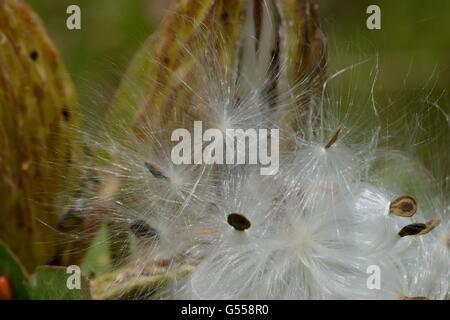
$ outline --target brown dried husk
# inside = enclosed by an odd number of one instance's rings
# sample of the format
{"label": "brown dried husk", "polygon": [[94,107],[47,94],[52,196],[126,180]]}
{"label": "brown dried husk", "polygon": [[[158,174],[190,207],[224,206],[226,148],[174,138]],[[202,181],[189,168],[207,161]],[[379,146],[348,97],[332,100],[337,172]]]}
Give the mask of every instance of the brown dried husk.
{"label": "brown dried husk", "polygon": [[0,0],[0,124],[0,206],[0,238],[7,243],[20,258],[29,271],[36,266],[51,263],[58,254],[56,245],[62,241],[55,230],[61,208],[64,204],[64,199],[60,196],[76,175],[73,163],[77,163],[80,152],[73,135],[79,117],[74,87],[62,63],[57,51],[47,35],[42,23],[35,13],[21,0]]}

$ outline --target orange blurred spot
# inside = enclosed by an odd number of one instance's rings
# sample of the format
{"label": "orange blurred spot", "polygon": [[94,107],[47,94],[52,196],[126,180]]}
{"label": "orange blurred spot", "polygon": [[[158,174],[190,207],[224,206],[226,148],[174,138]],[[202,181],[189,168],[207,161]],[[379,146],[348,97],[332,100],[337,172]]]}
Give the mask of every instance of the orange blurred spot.
{"label": "orange blurred spot", "polygon": [[11,300],[13,299],[13,295],[10,283],[7,277],[3,276],[0,276],[0,300]]}

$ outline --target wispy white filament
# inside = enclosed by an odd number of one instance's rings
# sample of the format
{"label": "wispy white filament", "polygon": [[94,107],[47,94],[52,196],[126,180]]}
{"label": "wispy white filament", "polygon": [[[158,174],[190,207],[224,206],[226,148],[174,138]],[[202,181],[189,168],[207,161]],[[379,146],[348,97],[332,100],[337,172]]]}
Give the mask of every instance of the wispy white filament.
{"label": "wispy white filament", "polygon": [[[270,60],[263,50],[254,52],[254,37],[248,34],[244,41],[243,69],[241,74],[223,65],[213,45],[206,48],[204,56],[193,56],[195,67],[200,84],[195,92],[192,105],[185,106],[185,122],[200,120],[208,127],[224,131],[228,128],[279,128],[283,147],[280,151],[280,171],[274,176],[261,176],[257,167],[250,165],[174,165],[169,158],[172,146],[168,141],[171,133],[163,124],[152,124],[145,133],[146,140],[111,141],[114,155],[109,173],[121,180],[120,196],[113,210],[113,218],[125,225],[139,220],[158,231],[158,239],[143,240],[139,255],[150,262],[165,258],[174,269],[182,263],[192,263],[196,269],[185,281],[176,284],[172,293],[177,298],[197,299],[396,299],[420,297],[442,299],[448,297],[450,277],[448,195],[431,192],[439,178],[435,179],[411,155],[380,144],[384,138],[379,124],[348,116],[351,112],[337,99],[328,98],[328,91],[324,91],[315,106],[315,112],[300,113],[304,96],[311,94],[311,90],[300,84],[278,93],[274,101],[264,91]],[[389,210],[391,201],[403,194],[408,194],[411,188],[417,191],[418,212],[409,218],[392,215]],[[440,219],[441,224],[427,234],[400,237],[398,233],[404,227],[413,223],[425,223],[431,219]],[[236,230],[226,219],[233,212],[246,217],[252,225],[244,231]],[[368,283],[373,265],[379,272],[380,287],[374,289]],[[267,34],[263,39],[267,50],[272,48],[273,36],[267,24],[269,14],[263,28]],[[299,130],[286,129],[286,115],[292,115]],[[287,61],[281,61],[280,73],[275,76],[282,83]],[[365,112],[380,116],[374,105],[368,105]],[[334,142],[326,146],[339,126],[341,130]],[[408,173],[408,184],[401,181],[401,172]],[[243,31],[252,33],[252,23],[247,23]],[[269,101],[277,102],[271,107]]]}

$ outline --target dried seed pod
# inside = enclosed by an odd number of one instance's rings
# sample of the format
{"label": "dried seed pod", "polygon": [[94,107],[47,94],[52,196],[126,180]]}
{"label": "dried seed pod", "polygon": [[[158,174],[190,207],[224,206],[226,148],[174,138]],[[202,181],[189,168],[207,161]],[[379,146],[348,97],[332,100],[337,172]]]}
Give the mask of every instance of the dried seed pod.
{"label": "dried seed pod", "polygon": [[328,141],[324,147],[325,149],[329,149],[337,140],[339,136],[339,134],[342,128],[342,124],[341,126],[340,124],[331,136]]}
{"label": "dried seed pod", "polygon": [[410,217],[414,215],[416,213],[417,209],[417,202],[415,198],[415,197],[408,195],[403,195],[399,197],[398,197],[391,202],[389,206],[389,213],[397,216],[406,217]]}
{"label": "dried seed pod", "polygon": [[[184,122],[187,112],[182,112],[187,105],[192,105],[192,100],[201,89],[199,80],[198,67],[194,62],[197,58],[203,64],[213,63],[223,66],[231,81],[249,76],[245,72],[254,72],[255,68],[269,71],[260,79],[272,107],[279,94],[297,87],[302,93],[303,101],[297,105],[303,109],[313,108],[315,99],[320,95],[325,72],[326,58],[324,37],[320,29],[316,6],[308,0],[299,1],[285,0],[279,1],[209,0],[199,1],[189,0],[185,1],[175,0],[161,23],[159,30],[149,38],[135,56],[116,94],[106,121],[111,135],[124,137],[123,130],[117,130],[117,118],[122,123],[128,123],[137,137],[146,139],[145,130],[153,124],[165,123],[167,129]],[[216,51],[211,53],[215,60],[206,61],[202,55],[212,48]],[[292,114],[286,114],[286,122],[294,126]],[[293,109],[287,113],[299,111]],[[302,89],[297,85],[302,82]],[[246,85],[243,80],[241,86]]]}
{"label": "dried seed pod", "polygon": [[243,231],[249,229],[251,225],[251,222],[243,214],[237,213],[231,213],[227,218],[227,222],[237,230],[239,231]]}
{"label": "dried seed pod", "polygon": [[130,225],[130,229],[136,236],[140,238],[144,238],[148,239],[155,240],[159,239],[159,234],[157,230],[152,227],[147,223],[143,220],[134,220]]}
{"label": "dried seed pod", "polygon": [[168,177],[167,176],[163,174],[162,169],[161,169],[157,166],[154,164],[148,163],[150,162],[146,162],[144,163],[146,167],[155,178],[162,179],[168,179]]}
{"label": "dried seed pod", "polygon": [[418,235],[416,236],[427,234],[440,224],[440,220],[436,219],[432,219],[426,223],[413,223],[406,226],[401,229],[398,234],[400,237]]}
{"label": "dried seed pod", "polygon": [[69,194],[69,187],[77,184],[78,168],[72,164],[80,162],[81,149],[76,141],[74,128],[78,122],[78,111],[74,87],[60,59],[57,51],[48,37],[41,21],[31,9],[21,0],[1,0],[0,5],[0,187],[0,221],[9,223],[0,223],[0,235],[20,258],[28,270],[33,270],[37,265],[48,264],[58,251],[55,244],[63,242],[56,232],[51,232],[49,228],[57,228],[59,211],[67,202],[64,196]]}

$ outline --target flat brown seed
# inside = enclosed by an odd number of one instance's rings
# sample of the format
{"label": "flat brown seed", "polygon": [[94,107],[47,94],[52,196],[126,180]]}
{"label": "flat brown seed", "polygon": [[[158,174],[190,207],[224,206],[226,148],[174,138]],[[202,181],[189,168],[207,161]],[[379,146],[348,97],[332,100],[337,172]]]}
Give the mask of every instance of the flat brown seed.
{"label": "flat brown seed", "polygon": [[427,228],[427,225],[423,223],[413,223],[404,227],[400,230],[398,234],[400,237],[416,235],[420,234],[421,232]]}
{"label": "flat brown seed", "polygon": [[398,234],[400,237],[416,235],[418,236],[426,234],[433,230],[436,227],[440,224],[440,220],[438,219],[433,219],[425,223],[413,223],[406,226],[402,228]]}
{"label": "flat brown seed", "polygon": [[232,214],[228,215],[227,222],[237,230],[239,231],[243,231],[250,228],[251,224],[249,220],[243,215],[239,213],[230,213]]}
{"label": "flat brown seed", "polygon": [[337,140],[340,132],[342,128],[342,125],[339,125],[332,135],[329,139],[326,145],[325,144],[325,149],[329,149]]}
{"label": "flat brown seed", "polygon": [[168,177],[167,176],[163,174],[162,170],[155,165],[148,162],[144,162],[144,163],[146,167],[155,178],[162,179],[168,179]]}
{"label": "flat brown seed", "polygon": [[417,202],[415,198],[415,197],[407,195],[402,195],[393,200],[390,204],[389,209],[389,213],[397,216],[406,217],[410,217],[414,215],[416,213],[417,209]]}

